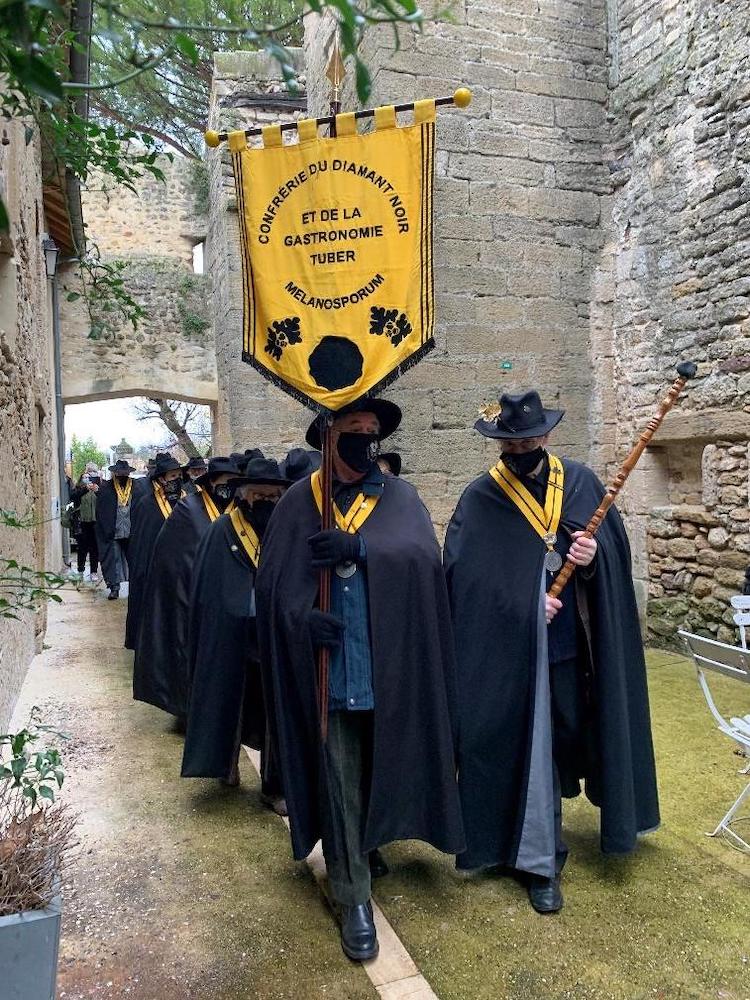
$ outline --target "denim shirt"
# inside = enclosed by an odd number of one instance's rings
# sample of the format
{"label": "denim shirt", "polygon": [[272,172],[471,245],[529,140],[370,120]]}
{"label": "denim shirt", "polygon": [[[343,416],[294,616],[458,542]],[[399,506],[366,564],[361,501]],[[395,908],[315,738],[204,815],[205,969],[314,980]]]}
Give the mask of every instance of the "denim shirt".
{"label": "denim shirt", "polygon": [[[366,571],[366,550],[363,537],[359,536],[360,551],[357,571],[348,578],[340,578],[333,567],[331,573],[331,613],[345,622],[342,643],[339,648],[331,650],[329,673],[329,707],[331,711],[342,710],[359,711],[372,710],[374,706],[373,677],[369,614],[369,598]],[[360,492],[367,496],[381,496],[384,488],[384,475],[374,462],[364,480],[353,484],[334,484],[334,500],[342,514],[346,514]]]}

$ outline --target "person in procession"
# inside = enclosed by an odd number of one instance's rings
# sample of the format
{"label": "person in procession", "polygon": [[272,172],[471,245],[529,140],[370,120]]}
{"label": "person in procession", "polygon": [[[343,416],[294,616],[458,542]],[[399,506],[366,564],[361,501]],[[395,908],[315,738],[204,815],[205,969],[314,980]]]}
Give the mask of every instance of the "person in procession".
{"label": "person in procession", "polygon": [[189,495],[197,492],[196,481],[207,471],[207,464],[205,458],[198,456],[194,456],[189,458],[188,462],[182,467],[183,477],[183,489]]}
{"label": "person in procession", "polygon": [[232,506],[232,489],[228,482],[241,473],[235,462],[226,457],[213,457],[202,475],[195,480],[195,490],[174,505],[170,516],[161,522],[143,585],[142,610],[134,662],[134,697],[185,721],[189,698],[189,674],[187,658],[187,644],[191,585],[194,562],[201,539],[211,524]]}
{"label": "person in procession", "polygon": [[147,482],[147,490],[133,506],[131,531],[132,545],[134,552],[130,565],[128,603],[126,623],[125,647],[135,651],[138,638],[143,604],[143,591],[155,541],[164,522],[170,515],[174,506],[184,495],[182,488],[182,469],[179,462],[168,453],[157,453],[154,466]]}
{"label": "person in procession", "polygon": [[108,468],[113,477],[108,481],[91,484],[96,497],[96,539],[103,577],[109,590],[108,598],[113,601],[119,597],[121,583],[129,579],[129,561],[134,557],[131,548],[131,512],[136,500],[137,487],[131,476],[135,470],[125,459],[118,459],[115,464]]}
{"label": "person in procession", "polygon": [[249,460],[242,475],[228,481],[234,493],[233,506],[207,528],[196,556],[189,614],[188,670],[192,679],[182,771],[182,777],[215,777],[230,785],[239,785],[238,759],[242,744],[261,751],[261,800],[280,815],[287,815],[282,786],[266,722],[257,643],[255,579],[265,531],[274,507],[291,481],[283,476],[275,460],[260,457]]}
{"label": "person in procession", "polygon": [[[371,851],[398,839],[421,839],[449,854],[463,849],[463,832],[456,784],[453,734],[454,658],[446,590],[437,541],[430,518],[415,489],[405,481],[384,475],[376,463],[379,442],[396,431],[402,411],[388,400],[368,398],[340,409],[332,426],[335,529],[320,531],[322,497],[320,472],[291,487],[278,503],[265,534],[256,585],[259,646],[271,730],[276,740],[295,858],[305,858],[321,837],[344,953],[353,960],[371,959],[379,952],[371,904]],[[330,650],[327,740],[322,740],[316,679],[316,652],[324,645]],[[331,613],[317,610],[320,568],[331,568]],[[322,446],[317,421],[308,430],[307,443],[316,450]]]}
{"label": "person in procession", "polygon": [[91,583],[98,583],[99,554],[96,533],[96,503],[101,481],[99,470],[94,462],[88,462],[75,487],[71,492],[70,499],[74,506],[74,513],[77,519],[77,529],[74,533],[76,538],[77,576],[82,579],[84,574],[87,556],[89,560],[89,578]]}
{"label": "person in procession", "polygon": [[[537,391],[505,396],[486,409],[474,428],[500,445],[500,461],[466,488],[447,529],[444,558],[457,651],[459,723],[459,779],[467,846],[457,859],[459,869],[501,865],[523,873],[532,906],[540,913],[556,912],[564,905],[559,880],[567,855],[561,828],[561,798],[580,795],[582,780],[588,799],[600,809],[601,849],[614,855],[632,851],[639,835],[659,826],[659,812],[644,656],[632,579],[628,541],[618,512],[612,507],[593,540],[582,532],[604,495],[604,487],[590,468],[547,451],[548,438],[564,411],[544,408]],[[565,559],[575,564],[576,572],[558,601],[546,594]]]}

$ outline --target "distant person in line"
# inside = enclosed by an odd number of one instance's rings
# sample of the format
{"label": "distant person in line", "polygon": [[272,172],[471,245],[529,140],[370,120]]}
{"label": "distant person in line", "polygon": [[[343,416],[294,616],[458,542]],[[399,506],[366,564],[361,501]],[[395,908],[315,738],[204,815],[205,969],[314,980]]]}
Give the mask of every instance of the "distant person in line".
{"label": "distant person in line", "polygon": [[75,533],[77,544],[77,576],[83,578],[87,556],[89,560],[89,579],[91,583],[98,583],[99,552],[96,531],[96,514],[97,496],[101,483],[100,473],[95,463],[89,461],[71,494],[71,498],[76,513],[77,529]]}
{"label": "distant person in line", "polygon": [[187,650],[190,598],[194,562],[202,537],[214,521],[231,508],[233,491],[228,482],[240,475],[240,468],[228,457],[213,457],[204,474],[195,480],[195,491],[174,504],[171,515],[162,523],[154,542],[152,554],[143,585],[141,621],[135,649],[133,687],[136,700],[144,701],[180,719],[184,725],[189,699],[189,677]]}
{"label": "distant person in line", "polygon": [[240,784],[238,760],[241,745],[251,746],[261,752],[261,801],[282,816],[287,813],[278,766],[266,722],[257,639],[255,579],[265,529],[277,503],[289,484],[274,460],[255,457],[248,462],[241,477],[229,481],[234,491],[234,506],[207,528],[196,558],[189,618],[190,636],[188,653],[192,682],[182,773],[183,777],[215,777],[230,785]]}
{"label": "distant person in line", "polygon": [[[600,844],[606,854],[623,854],[635,849],[639,836],[659,826],[659,811],[644,655],[634,591],[628,541],[619,513],[612,507],[593,540],[583,530],[604,496],[604,487],[592,471],[580,463],[560,458],[546,450],[550,433],[563,418],[563,411],[544,408],[537,391],[504,396],[486,408],[474,428],[498,444],[499,461],[466,488],[447,529],[444,558],[456,642],[459,717],[458,770],[467,848],[456,860],[461,870],[504,865],[523,875],[533,909],[547,915],[563,908],[560,877],[568,852],[562,838],[562,799],[585,795],[600,809]],[[566,560],[578,568],[560,599],[548,596],[548,591]]]}
{"label": "distant person in line", "polygon": [[134,552],[130,564],[129,588],[125,643],[126,648],[135,650],[139,632],[143,598],[143,590],[156,539],[164,522],[170,515],[175,504],[185,495],[182,486],[182,468],[179,462],[168,453],[158,453],[148,481],[148,490],[134,506],[131,537]]}
{"label": "distant person in line", "polygon": [[120,459],[108,469],[113,476],[110,480],[99,483],[94,491],[96,495],[96,535],[103,576],[109,591],[108,599],[115,600],[119,595],[121,583],[128,579],[128,562],[130,554],[131,520],[131,511],[136,499],[135,483],[131,476],[135,470],[126,460]]}
{"label": "distant person in line", "polygon": [[207,471],[207,464],[205,458],[198,456],[192,456],[183,468],[183,488],[188,495],[197,492],[195,482]]}
{"label": "distant person in line", "polygon": [[402,465],[402,459],[400,454],[396,452],[385,452],[378,455],[378,465],[381,471],[387,475],[391,475],[396,477],[400,476]]}

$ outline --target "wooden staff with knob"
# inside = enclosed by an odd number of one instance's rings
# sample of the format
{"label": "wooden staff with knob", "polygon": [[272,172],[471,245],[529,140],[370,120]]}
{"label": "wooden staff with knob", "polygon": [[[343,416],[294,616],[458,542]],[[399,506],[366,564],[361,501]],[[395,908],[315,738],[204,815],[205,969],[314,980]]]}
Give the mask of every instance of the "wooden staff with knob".
{"label": "wooden staff with knob", "polygon": [[[678,377],[673,383],[665,397],[659,405],[657,412],[649,421],[632,450],[618,471],[611,485],[607,487],[605,494],[599,506],[588,523],[583,533],[584,537],[592,538],[595,534],[604,518],[645,449],[651,441],[666,415],[673,406],[689,379],[695,375],[697,368],[696,363],[687,361],[677,365]],[[576,568],[574,563],[568,561],[561,569],[548,592],[549,597],[558,598]]]}

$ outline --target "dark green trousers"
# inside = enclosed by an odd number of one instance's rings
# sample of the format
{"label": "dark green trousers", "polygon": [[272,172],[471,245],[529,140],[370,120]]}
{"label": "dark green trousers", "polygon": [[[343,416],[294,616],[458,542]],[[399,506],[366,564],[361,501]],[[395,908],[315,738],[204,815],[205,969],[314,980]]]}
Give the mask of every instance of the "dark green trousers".
{"label": "dark green trousers", "polygon": [[369,787],[372,751],[373,712],[334,711],[329,714],[328,725],[327,754],[331,810],[332,836],[323,838],[323,848],[331,894],[337,902],[347,905],[357,905],[367,902],[371,894],[371,881],[368,855],[362,852],[361,846],[367,807],[367,791]]}

